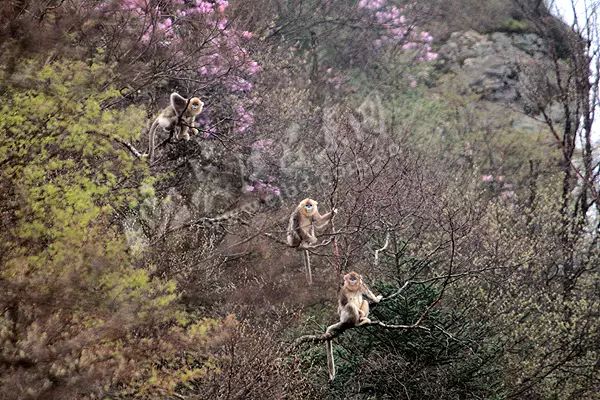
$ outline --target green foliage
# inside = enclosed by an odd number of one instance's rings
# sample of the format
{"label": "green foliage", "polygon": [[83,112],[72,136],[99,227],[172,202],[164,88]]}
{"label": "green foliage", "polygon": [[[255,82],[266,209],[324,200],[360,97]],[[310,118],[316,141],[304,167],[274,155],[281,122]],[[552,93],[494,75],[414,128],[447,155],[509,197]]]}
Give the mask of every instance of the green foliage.
{"label": "green foliage", "polygon": [[525,21],[512,18],[509,18],[503,22],[499,30],[508,32],[517,33],[523,33],[528,31],[529,27],[528,23]]}
{"label": "green foliage", "polygon": [[[600,311],[600,304],[597,294],[597,283],[600,278],[597,268],[584,268],[580,265],[599,265],[600,255],[597,248],[590,248],[590,237],[562,236],[563,218],[560,211],[560,180],[553,177],[541,180],[531,207],[506,207],[499,202],[490,205],[490,211],[483,222],[486,247],[496,246],[492,252],[482,251],[475,264],[488,265],[495,259],[507,259],[507,267],[502,273],[502,285],[483,286],[479,294],[469,291],[484,319],[489,320],[498,330],[500,340],[504,342],[506,351],[501,355],[504,368],[512,383],[511,396],[529,398],[533,397],[558,399],[597,398],[596,388],[599,382],[596,366],[598,358],[598,341],[599,323],[596,317]],[[569,266],[570,254],[573,249],[577,259],[576,266]]]}
{"label": "green foliage", "polygon": [[[322,398],[337,399],[357,398],[398,399],[421,398],[458,399],[502,397],[504,391],[498,354],[500,348],[493,338],[491,327],[487,324],[475,321],[442,305],[434,309],[427,318],[425,325],[431,328],[431,333],[420,330],[388,330],[378,327],[351,329],[334,340],[334,356],[336,360],[337,374],[335,381],[322,394]],[[431,287],[418,285],[409,288],[404,295],[377,305],[371,311],[371,318],[391,324],[407,324],[417,320],[427,305],[436,299],[439,293]],[[304,354],[305,367],[314,377],[317,385],[323,384],[327,376],[325,350],[319,347]],[[379,287],[379,292],[389,294],[398,289],[393,285],[386,284]]]}
{"label": "green foliage", "polygon": [[137,202],[137,188],[147,168],[127,151],[118,140],[131,141],[132,132],[141,132],[144,113],[137,107],[111,108],[121,100],[121,95],[111,84],[113,79],[108,65],[67,60],[48,64],[32,61],[24,62],[17,74],[1,76],[4,83],[0,113],[0,210],[2,215],[0,289],[0,308],[5,311],[0,318],[0,396],[4,399],[40,398],[81,398],[92,393],[105,393],[119,383],[119,391],[149,396],[173,391],[178,383],[200,376],[205,372],[205,366],[193,363],[194,354],[202,354],[210,335],[219,325],[216,320],[199,320],[179,309],[177,288],[173,281],[153,277],[150,271],[136,266],[137,262],[129,253],[120,229],[111,222],[117,211]]}

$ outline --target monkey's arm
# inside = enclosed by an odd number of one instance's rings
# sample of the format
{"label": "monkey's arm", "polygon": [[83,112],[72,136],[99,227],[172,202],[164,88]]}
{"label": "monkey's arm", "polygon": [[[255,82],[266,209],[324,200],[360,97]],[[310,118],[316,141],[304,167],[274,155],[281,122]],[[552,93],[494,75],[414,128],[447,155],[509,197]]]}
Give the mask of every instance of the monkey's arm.
{"label": "monkey's arm", "polygon": [[321,215],[317,212],[314,216],[314,217],[316,224],[316,228],[317,230],[321,230],[325,228],[331,220],[333,216],[337,213],[337,209],[334,208],[333,210],[328,213]]}
{"label": "monkey's arm", "polygon": [[365,285],[363,285],[364,287],[363,295],[364,295],[375,303],[379,303],[383,297],[384,296],[378,295],[380,296],[375,296],[369,288]]}

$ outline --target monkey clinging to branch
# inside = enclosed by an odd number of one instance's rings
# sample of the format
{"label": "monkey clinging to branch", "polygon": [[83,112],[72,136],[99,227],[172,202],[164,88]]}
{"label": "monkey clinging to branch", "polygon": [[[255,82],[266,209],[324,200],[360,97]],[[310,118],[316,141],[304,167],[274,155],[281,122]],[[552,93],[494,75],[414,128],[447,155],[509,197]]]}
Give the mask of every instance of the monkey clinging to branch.
{"label": "monkey clinging to branch", "polygon": [[[348,328],[363,325],[371,322],[368,317],[369,311],[369,304],[367,300],[363,299],[363,295],[374,302],[379,303],[383,297],[374,295],[363,281],[362,276],[355,272],[350,272],[343,277],[344,281],[343,285],[339,292],[338,303],[338,313],[340,318],[339,322],[328,327],[325,334],[329,334],[332,331],[343,327]],[[332,340],[326,340],[326,347],[328,364],[329,378],[332,381],[335,377],[335,365],[333,355]]]}
{"label": "monkey clinging to branch", "polygon": [[291,247],[300,247],[304,248],[317,243],[317,239],[315,235],[315,228],[320,231],[325,228],[332,218],[337,212],[335,208],[329,213],[322,215],[318,212],[317,202],[309,198],[302,200],[292,213],[290,217],[287,233],[287,244]]}
{"label": "monkey clinging to branch", "polygon": [[179,128],[179,131],[176,131],[176,138],[183,137],[186,141],[190,139],[188,131],[191,126],[193,134],[196,130],[195,121],[195,117],[202,112],[204,104],[199,98],[194,97],[189,100],[174,92],[170,96],[170,105],[162,110],[153,123],[149,131],[149,157],[151,162],[154,157],[156,131],[159,126],[165,131],[170,131]]}

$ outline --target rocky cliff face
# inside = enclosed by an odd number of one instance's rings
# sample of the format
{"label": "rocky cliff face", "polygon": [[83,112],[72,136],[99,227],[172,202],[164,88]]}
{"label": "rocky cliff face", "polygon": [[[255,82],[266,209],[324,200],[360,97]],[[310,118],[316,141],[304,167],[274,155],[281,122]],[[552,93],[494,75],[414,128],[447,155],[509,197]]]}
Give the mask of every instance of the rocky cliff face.
{"label": "rocky cliff face", "polygon": [[[543,39],[532,33],[512,33],[496,32],[489,34],[481,34],[471,30],[464,32],[453,32],[446,43],[439,49],[441,69],[455,81],[461,83],[463,94],[474,94],[479,96],[483,106],[505,111],[512,128],[525,131],[539,131],[543,126],[530,103],[527,94],[527,83],[531,70],[524,67],[536,65],[539,74],[550,74],[552,69],[548,55],[545,51],[547,47]],[[556,122],[561,120],[562,116],[559,108],[553,106],[551,116]]]}

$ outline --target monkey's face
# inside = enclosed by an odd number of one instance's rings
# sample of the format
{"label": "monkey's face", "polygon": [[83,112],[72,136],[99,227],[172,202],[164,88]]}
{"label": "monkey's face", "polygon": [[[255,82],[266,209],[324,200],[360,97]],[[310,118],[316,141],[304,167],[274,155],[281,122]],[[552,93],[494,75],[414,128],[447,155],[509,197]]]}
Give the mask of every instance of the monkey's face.
{"label": "monkey's face", "polygon": [[190,107],[192,114],[196,115],[200,113],[202,111],[203,107],[203,103],[199,98],[195,97],[190,100]]}
{"label": "monkey's face", "polygon": [[344,285],[348,288],[352,290],[358,290],[361,286],[362,282],[362,278],[361,277],[358,273],[354,272],[347,273],[349,274],[344,275]]}
{"label": "monkey's face", "polygon": [[303,200],[300,204],[300,208],[303,214],[307,216],[312,216],[316,211],[317,213],[317,202],[311,199],[307,199],[309,198]]}

